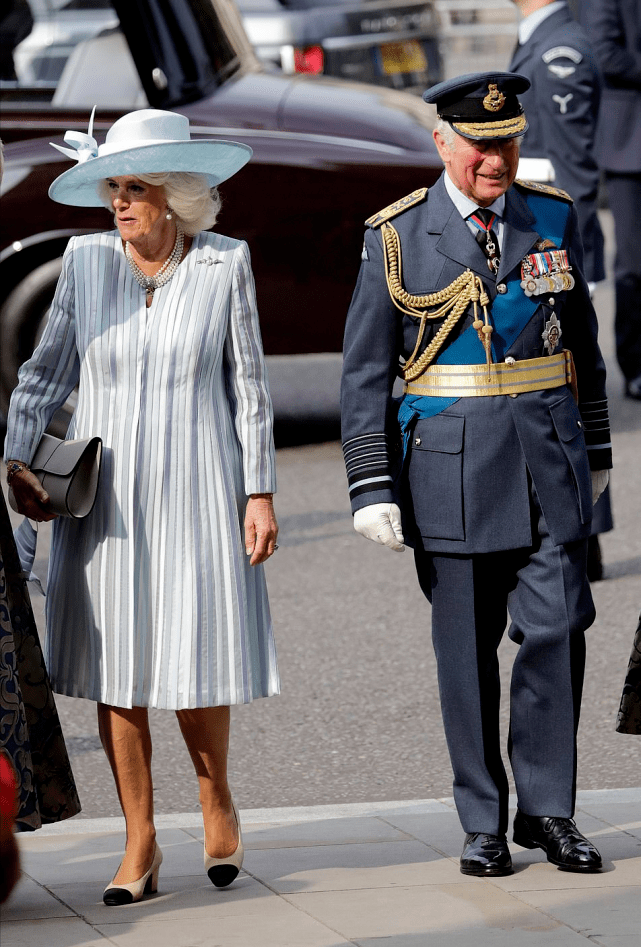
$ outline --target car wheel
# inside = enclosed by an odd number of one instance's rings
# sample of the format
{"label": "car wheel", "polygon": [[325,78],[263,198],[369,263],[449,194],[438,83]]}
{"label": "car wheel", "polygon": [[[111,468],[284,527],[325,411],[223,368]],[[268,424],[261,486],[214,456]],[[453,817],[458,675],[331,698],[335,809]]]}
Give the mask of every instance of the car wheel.
{"label": "car wheel", "polygon": [[[39,266],[15,287],[0,310],[0,348],[2,355],[0,362],[0,410],[6,415],[11,393],[17,383],[19,366],[30,357],[41,336],[62,266],[62,258],[57,258]],[[73,407],[69,402],[57,414],[48,430],[61,436],[65,433]]]}

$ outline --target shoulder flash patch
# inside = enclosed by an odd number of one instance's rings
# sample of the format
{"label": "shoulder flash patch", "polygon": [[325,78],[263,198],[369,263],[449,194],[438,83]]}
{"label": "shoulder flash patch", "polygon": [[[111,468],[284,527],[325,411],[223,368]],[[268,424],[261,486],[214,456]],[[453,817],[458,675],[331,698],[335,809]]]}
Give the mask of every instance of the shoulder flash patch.
{"label": "shoulder flash patch", "polygon": [[419,189],[389,205],[387,207],[373,215],[365,221],[365,225],[375,228],[379,226],[386,221],[394,217],[408,208],[424,200],[428,192],[428,188],[424,187]]}
{"label": "shoulder flash patch", "polygon": [[572,197],[564,190],[545,184],[535,182],[516,179],[514,183],[519,186],[527,190],[543,193],[556,197],[569,203],[573,203]]}
{"label": "shoulder flash patch", "polygon": [[577,50],[571,47],[565,46],[558,46],[549,49],[542,54],[542,60],[547,64],[559,58],[566,58],[577,64],[583,61],[583,55]]}

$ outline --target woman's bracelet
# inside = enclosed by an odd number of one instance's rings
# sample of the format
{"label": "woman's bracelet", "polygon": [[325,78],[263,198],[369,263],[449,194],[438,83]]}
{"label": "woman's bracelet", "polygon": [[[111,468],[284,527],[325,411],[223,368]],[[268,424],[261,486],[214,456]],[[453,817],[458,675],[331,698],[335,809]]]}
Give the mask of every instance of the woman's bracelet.
{"label": "woman's bracelet", "polygon": [[11,460],[7,462],[7,473],[6,480],[8,485],[10,485],[13,478],[16,474],[24,470],[28,470],[29,468],[27,464],[23,462]]}

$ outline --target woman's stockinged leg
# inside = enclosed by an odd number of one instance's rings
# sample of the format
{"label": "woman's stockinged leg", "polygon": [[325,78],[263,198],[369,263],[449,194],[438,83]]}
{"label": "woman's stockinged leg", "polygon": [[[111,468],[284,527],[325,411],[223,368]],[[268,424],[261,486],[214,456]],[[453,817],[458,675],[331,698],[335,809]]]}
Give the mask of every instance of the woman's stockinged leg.
{"label": "woman's stockinged leg", "polygon": [[205,833],[205,845],[208,855],[217,858],[225,858],[233,854],[238,844],[238,828],[233,810],[231,795],[227,780],[227,761],[229,741],[230,707],[221,707],[190,709],[176,712],[182,734],[194,765],[198,778]]}
{"label": "woman's stockinged leg", "polygon": [[151,772],[152,746],[148,723],[148,713],[146,708],[136,707],[130,709],[110,706],[98,703],[98,720],[100,737],[113,773],[120,803],[125,817],[127,838],[125,855],[114,879],[115,884],[129,884],[141,877],[148,870],[154,855],[156,834],[153,819],[153,788]]}

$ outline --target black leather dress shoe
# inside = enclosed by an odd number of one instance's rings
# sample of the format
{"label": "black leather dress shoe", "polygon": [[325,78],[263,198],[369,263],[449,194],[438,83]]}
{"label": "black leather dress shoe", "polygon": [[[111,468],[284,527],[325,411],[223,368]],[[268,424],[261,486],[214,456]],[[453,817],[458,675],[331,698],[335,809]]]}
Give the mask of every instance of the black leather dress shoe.
{"label": "black leather dress shoe", "polygon": [[549,862],[563,870],[577,872],[596,872],[602,869],[602,859],[594,845],[580,833],[572,819],[566,818],[527,815],[517,810],[514,822],[514,842],[522,847],[530,849],[538,847],[545,851]]}
{"label": "black leather dress shoe", "polygon": [[501,876],[513,874],[512,864],[506,837],[481,833],[466,834],[464,846],[460,861],[460,872],[466,875],[479,876]]}

